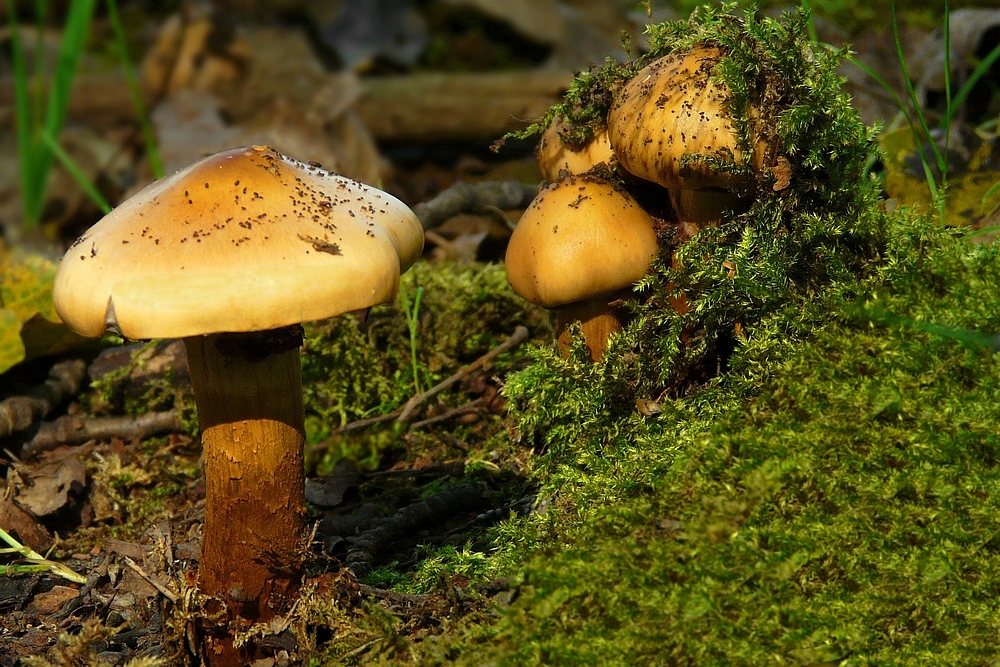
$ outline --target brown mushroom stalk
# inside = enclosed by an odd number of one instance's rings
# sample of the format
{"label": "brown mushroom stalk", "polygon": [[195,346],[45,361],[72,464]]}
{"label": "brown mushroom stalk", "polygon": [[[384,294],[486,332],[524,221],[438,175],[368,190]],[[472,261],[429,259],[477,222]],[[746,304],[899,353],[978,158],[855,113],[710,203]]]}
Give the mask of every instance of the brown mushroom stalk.
{"label": "brown mushroom stalk", "polygon": [[556,340],[557,348],[562,356],[568,356],[572,346],[571,324],[580,323],[582,336],[587,346],[591,360],[597,360],[602,358],[606,349],[608,339],[612,334],[622,331],[629,318],[629,311],[625,309],[622,302],[633,296],[630,291],[624,290],[616,293],[552,308],[556,318]]}
{"label": "brown mushroom stalk", "polygon": [[300,585],[305,553],[304,441],[305,435],[300,363],[301,327],[297,325],[267,332],[243,334],[226,333],[184,338],[197,405],[205,463],[205,520],[201,547],[199,589],[214,599],[207,610],[210,614],[228,607],[229,624],[204,628],[206,661],[210,665],[238,664],[251,656],[252,646],[242,653],[232,645],[232,629],[247,629],[254,622],[269,622],[276,612],[289,610]]}
{"label": "brown mushroom stalk", "polygon": [[54,282],[54,302],[62,320],[81,335],[98,336],[109,327],[132,339],[176,337],[185,340],[205,451],[206,502],[199,575],[199,590],[208,597],[207,610],[202,649],[206,664],[223,667],[250,664],[268,654],[253,641],[237,647],[234,635],[289,611],[302,577],[304,562],[304,420],[299,356],[302,322],[331,317],[393,300],[401,274],[419,257],[423,243],[422,227],[410,209],[386,193],[282,155],[266,147],[257,146],[218,153],[141,190],[84,233],[66,252]]}

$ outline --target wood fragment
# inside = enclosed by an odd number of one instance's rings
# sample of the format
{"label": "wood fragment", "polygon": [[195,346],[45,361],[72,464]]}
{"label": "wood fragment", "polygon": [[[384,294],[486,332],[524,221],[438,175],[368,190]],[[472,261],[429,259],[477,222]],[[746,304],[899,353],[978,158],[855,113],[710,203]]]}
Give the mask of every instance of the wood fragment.
{"label": "wood fragment", "polygon": [[105,440],[118,437],[123,440],[141,439],[166,433],[178,433],[183,431],[183,425],[179,413],[175,410],[149,413],[134,416],[128,416],[84,419],[73,416],[63,416],[53,421],[42,424],[34,437],[23,448],[22,453],[25,458],[30,458],[63,445],[78,445],[93,440]]}
{"label": "wood fragment", "polygon": [[476,184],[458,181],[426,202],[416,204],[413,209],[425,230],[433,228],[460,214],[486,214],[495,215],[496,211],[523,209],[527,207],[539,192],[538,185],[530,185],[515,181],[489,181]]}
{"label": "wood fragment", "polygon": [[24,430],[47,416],[79,391],[85,376],[86,365],[82,360],[74,359],[57,363],[50,369],[48,377],[44,382],[31,388],[25,395],[11,397],[0,402],[0,439]]}
{"label": "wood fragment", "polygon": [[376,140],[384,142],[491,141],[509,131],[521,129],[531,121],[542,117],[550,106],[559,101],[573,78],[570,72],[531,70],[488,73],[416,73],[398,76],[370,77],[362,79],[363,91],[354,109]]}

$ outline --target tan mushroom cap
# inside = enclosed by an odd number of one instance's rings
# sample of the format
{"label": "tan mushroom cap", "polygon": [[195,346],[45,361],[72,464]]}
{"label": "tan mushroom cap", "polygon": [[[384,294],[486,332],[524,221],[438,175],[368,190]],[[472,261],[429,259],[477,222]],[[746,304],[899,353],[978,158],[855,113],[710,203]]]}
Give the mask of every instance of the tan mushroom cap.
{"label": "tan mushroom cap", "polygon": [[[621,165],[630,173],[668,188],[686,189],[729,188],[740,184],[736,176],[714,171],[707,163],[695,161],[681,167],[681,157],[686,154],[714,154],[741,162],[742,157],[731,121],[723,108],[729,91],[723,86],[709,79],[722,54],[720,48],[707,46],[680,53],[673,53],[653,61],[622,87],[615,99],[608,117],[610,143]],[[755,146],[755,163],[762,161],[765,145],[761,142]]]}
{"label": "tan mushroom cap", "polygon": [[559,133],[567,127],[565,122],[560,118],[551,123],[542,134],[536,153],[542,177],[548,182],[553,182],[559,179],[562,171],[572,174],[581,174],[588,171],[599,163],[609,163],[614,156],[608,137],[606,128],[598,128],[588,142],[576,148],[570,146],[563,141]]}
{"label": "tan mushroom cap", "polygon": [[549,186],[536,197],[522,216],[509,242],[505,260],[508,280],[515,291],[527,300],[548,309],[611,293],[628,287],[643,278],[658,250],[653,220],[629,195],[606,180],[590,175],[569,175]]}
{"label": "tan mushroom cap", "polygon": [[112,325],[128,338],[183,337],[214,333],[260,331],[323,318],[393,300],[398,289],[399,276],[419,257],[423,243],[422,225],[403,203],[384,192],[287,157],[265,146],[232,149],[206,158],[139,191],[83,234],[66,252],[55,279],[54,298],[57,313],[70,328],[84,335],[96,336]]}

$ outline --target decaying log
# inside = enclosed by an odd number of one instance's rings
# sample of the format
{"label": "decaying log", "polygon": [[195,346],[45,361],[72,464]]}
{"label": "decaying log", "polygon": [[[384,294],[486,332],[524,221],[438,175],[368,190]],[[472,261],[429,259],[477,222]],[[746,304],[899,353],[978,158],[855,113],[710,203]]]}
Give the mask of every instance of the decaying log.
{"label": "decaying log", "polygon": [[573,77],[570,72],[533,71],[457,74],[427,73],[385,77],[371,77],[363,80],[364,90],[355,108],[365,125],[377,140],[386,142],[487,141],[497,139],[507,132],[523,128],[529,122],[540,118],[551,105],[559,101]]}
{"label": "decaying log", "polygon": [[25,430],[37,421],[43,419],[51,412],[78,392],[85,376],[86,364],[81,360],[67,360],[56,364],[50,369],[49,376],[43,383],[31,388],[25,395],[10,397],[0,403],[0,438]]}

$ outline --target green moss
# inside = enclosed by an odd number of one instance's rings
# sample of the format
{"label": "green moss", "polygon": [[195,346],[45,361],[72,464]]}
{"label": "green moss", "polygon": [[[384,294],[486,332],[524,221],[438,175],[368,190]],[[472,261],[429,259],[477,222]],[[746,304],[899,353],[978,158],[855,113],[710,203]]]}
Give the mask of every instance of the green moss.
{"label": "green moss", "polygon": [[[328,453],[318,464],[321,471],[328,469],[341,458],[347,457],[377,467],[380,453],[397,442],[401,432],[392,426],[368,429],[364,435],[329,439],[330,431],[353,421],[393,411],[415,395],[410,337],[404,310],[398,301],[394,304],[373,308],[364,321],[349,315],[307,325],[306,351],[303,356],[303,380],[309,442],[326,441]],[[461,265],[417,263],[402,279],[404,290],[412,296],[421,287],[422,295],[414,336],[421,388],[433,385],[484,354],[508,337],[517,325],[527,326],[536,341],[551,339],[552,331],[548,313],[527,303],[511,291],[502,265]],[[451,407],[469,399],[457,386],[434,399]],[[493,365],[498,373],[503,373],[517,354],[502,354]]]}

